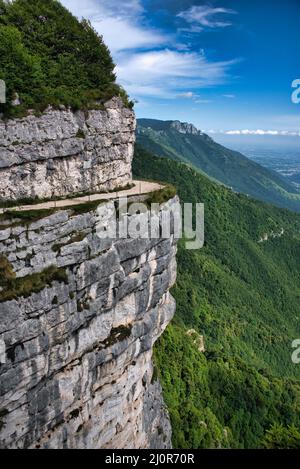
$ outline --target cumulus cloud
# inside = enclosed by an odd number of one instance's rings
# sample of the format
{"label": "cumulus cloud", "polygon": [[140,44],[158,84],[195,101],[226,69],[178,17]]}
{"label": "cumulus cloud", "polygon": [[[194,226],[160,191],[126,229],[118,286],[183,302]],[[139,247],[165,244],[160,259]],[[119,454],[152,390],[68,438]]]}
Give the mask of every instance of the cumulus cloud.
{"label": "cumulus cloud", "polygon": [[198,99],[194,102],[197,104],[207,104],[212,102],[212,100],[202,99]]}
{"label": "cumulus cloud", "polygon": [[210,101],[212,100],[203,99],[197,94],[191,91],[187,91],[189,92],[185,92],[179,93],[176,97],[178,98],[192,100],[196,104],[204,104],[212,102]]}
{"label": "cumulus cloud", "polygon": [[141,28],[125,18],[115,17],[108,17],[103,19],[93,21],[93,25],[96,30],[103,35],[105,41],[111,52],[116,54],[122,50],[131,49],[142,48],[150,46],[156,46],[166,41],[166,38],[160,33]]}
{"label": "cumulus cloud", "polygon": [[275,130],[263,130],[259,129],[255,130],[250,130],[247,129],[243,130],[234,130],[226,131],[225,133],[228,135],[279,135],[279,131]]}
{"label": "cumulus cloud", "polygon": [[96,0],[61,0],[61,3],[67,8],[76,16],[80,18],[84,17],[90,20],[97,32],[103,36],[105,42],[108,46],[114,55],[123,50],[141,48],[149,46],[156,46],[167,41],[167,37],[158,31],[153,29],[149,29],[140,24],[143,16],[144,9],[140,0],[125,0],[121,2],[118,0],[101,0],[101,2]]}
{"label": "cumulus cloud", "polygon": [[236,61],[211,62],[206,59],[204,55],[199,55],[193,52],[181,52],[168,49],[163,50],[126,54],[120,56],[117,72],[122,84],[133,94],[139,95],[142,86],[144,90],[155,87],[157,91],[156,96],[163,96],[166,98],[173,98],[182,93],[186,97],[194,97],[190,94],[202,87],[212,86],[221,83],[228,78],[228,70]]}
{"label": "cumulus cloud", "polygon": [[117,0],[60,0],[63,5],[77,16],[80,17],[88,17],[94,19],[98,17],[105,16],[110,13],[113,15],[132,17],[138,14],[143,13],[144,9],[141,0],[125,0],[121,2]]}
{"label": "cumulus cloud", "polygon": [[230,26],[232,24],[230,21],[226,21],[215,18],[218,17],[230,14],[237,14],[234,10],[223,8],[215,8],[208,5],[194,5],[187,10],[180,12],[177,17],[181,18],[191,25],[188,31],[193,32],[199,32],[206,28],[222,28]]}
{"label": "cumulus cloud", "polygon": [[192,99],[196,96],[195,95],[193,92],[189,91],[187,92],[183,92],[179,94],[178,95],[177,97],[181,98]]}
{"label": "cumulus cloud", "polygon": [[260,129],[254,130],[245,129],[241,130],[216,130],[212,129],[207,132],[213,134],[237,135],[251,135],[262,136],[266,135],[273,136],[300,136],[300,132],[296,131],[276,130],[264,130]]}

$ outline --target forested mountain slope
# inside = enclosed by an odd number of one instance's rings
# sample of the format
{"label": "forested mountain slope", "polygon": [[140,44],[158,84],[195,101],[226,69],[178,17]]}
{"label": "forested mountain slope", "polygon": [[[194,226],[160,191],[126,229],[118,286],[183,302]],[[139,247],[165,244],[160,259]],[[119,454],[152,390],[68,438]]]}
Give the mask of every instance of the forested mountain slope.
{"label": "forested mountain slope", "polygon": [[[177,301],[177,317],[162,338],[156,350],[156,359],[173,425],[173,440],[175,447],[194,448],[217,447],[262,447],[267,431],[275,424],[286,426],[293,424],[300,426],[300,366],[292,363],[292,341],[300,336],[299,318],[300,314],[300,215],[259,202],[214,183],[187,165],[164,158],[157,158],[138,146],[134,162],[135,176],[170,182],[176,186],[182,202],[205,202],[205,247],[198,251],[185,250],[184,242],[180,242],[178,258],[178,280],[173,292]],[[200,336],[204,336],[205,353],[198,351]],[[190,337],[186,332],[191,329],[197,331]],[[281,427],[274,427],[273,432],[277,436]]]}

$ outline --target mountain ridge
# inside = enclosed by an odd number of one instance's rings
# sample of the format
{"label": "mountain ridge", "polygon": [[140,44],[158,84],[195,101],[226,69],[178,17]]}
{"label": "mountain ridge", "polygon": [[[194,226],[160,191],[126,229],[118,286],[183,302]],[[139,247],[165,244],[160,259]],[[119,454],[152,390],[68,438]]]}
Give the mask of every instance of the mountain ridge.
{"label": "mountain ridge", "polygon": [[154,128],[158,130],[174,129],[181,133],[185,134],[200,135],[206,135],[204,132],[197,128],[194,124],[186,122],[182,122],[178,120],[172,120],[162,121],[154,119],[146,119],[142,118],[138,120],[140,124],[144,124],[143,127],[147,127]]}
{"label": "mountain ridge", "polygon": [[144,148],[158,156],[166,157],[189,164],[213,180],[223,184],[227,186],[236,192],[240,192],[266,202],[295,211],[300,211],[300,194],[294,186],[281,175],[262,166],[236,151],[231,150],[217,143],[213,139],[191,124],[183,123],[176,121],[163,121],[151,119],[137,119],[137,142]]}

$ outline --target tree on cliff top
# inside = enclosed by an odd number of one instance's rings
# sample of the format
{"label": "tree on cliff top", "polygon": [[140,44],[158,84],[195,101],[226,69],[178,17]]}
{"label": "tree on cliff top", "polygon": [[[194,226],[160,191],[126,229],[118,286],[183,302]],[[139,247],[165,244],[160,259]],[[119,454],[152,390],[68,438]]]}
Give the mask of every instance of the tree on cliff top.
{"label": "tree on cliff top", "polygon": [[[26,109],[31,108],[38,110],[44,110],[49,104],[55,106],[61,104],[77,109],[92,106],[95,101],[102,102],[114,96],[121,96],[128,105],[127,94],[116,84],[114,70],[115,66],[109,51],[102,39],[87,20],[79,21],[56,0],[16,0],[12,3],[0,0],[0,79],[5,80],[7,89],[7,104],[1,106],[1,112],[8,116],[21,115]],[[13,107],[11,103],[17,94],[20,98],[21,106]]]}

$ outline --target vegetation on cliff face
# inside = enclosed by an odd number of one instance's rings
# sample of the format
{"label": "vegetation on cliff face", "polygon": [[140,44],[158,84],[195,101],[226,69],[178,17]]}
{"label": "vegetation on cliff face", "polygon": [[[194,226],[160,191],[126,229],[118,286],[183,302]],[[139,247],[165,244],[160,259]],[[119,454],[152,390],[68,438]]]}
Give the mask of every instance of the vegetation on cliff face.
{"label": "vegetation on cliff face", "polygon": [[[300,426],[300,367],[292,363],[292,341],[299,337],[300,259],[300,215],[259,202],[214,183],[187,165],[164,158],[157,158],[138,146],[134,162],[135,176],[167,181],[175,185],[182,202],[205,202],[205,225],[206,239],[204,248],[199,251],[186,251],[183,242],[179,243],[178,264],[178,280],[173,292],[177,302],[177,311],[175,320],[159,341],[155,353],[158,368],[173,426],[173,443],[176,448],[191,448],[226,447],[242,448],[292,446],[300,447],[298,435]],[[187,333],[192,328],[204,336],[205,352],[201,354]],[[281,233],[280,237],[271,237],[265,242],[259,242],[265,234]]]}
{"label": "vegetation on cliff face", "polygon": [[14,280],[16,276],[11,265],[7,259],[2,253],[0,256],[0,289],[1,289],[7,286],[10,282]]}
{"label": "vegetation on cliff face", "polygon": [[[66,271],[64,268],[60,268],[53,266],[48,267],[41,272],[19,278],[16,278],[10,266],[5,264],[5,257],[4,259],[0,257],[0,304],[4,302],[22,297],[27,298],[34,293],[38,293],[51,284],[56,281],[62,283],[68,283],[68,279]],[[3,273],[3,264],[5,269]]]}
{"label": "vegetation on cliff face", "polygon": [[[5,115],[11,117],[23,115],[28,108],[43,111],[48,105],[57,106],[61,104],[77,109],[91,106],[95,108],[95,102],[101,103],[115,96],[121,96],[127,105],[130,105],[126,93],[115,82],[114,65],[109,51],[102,39],[96,32],[88,21],[84,20],[80,22],[56,0],[16,0],[11,3],[4,0],[0,0],[0,78],[6,82],[7,92],[7,103],[1,106],[0,110]],[[22,105],[12,106],[12,101],[18,97]]]}

